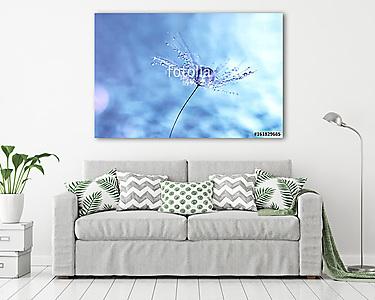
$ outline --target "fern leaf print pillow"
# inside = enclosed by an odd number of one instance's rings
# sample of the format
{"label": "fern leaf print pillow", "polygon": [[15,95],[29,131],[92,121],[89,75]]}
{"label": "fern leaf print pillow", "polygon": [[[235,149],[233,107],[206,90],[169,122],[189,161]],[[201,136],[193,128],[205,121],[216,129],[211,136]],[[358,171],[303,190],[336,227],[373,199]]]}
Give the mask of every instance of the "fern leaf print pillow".
{"label": "fern leaf print pillow", "polygon": [[103,211],[112,210],[116,209],[119,201],[119,191],[118,182],[116,176],[116,170],[114,169],[105,174],[92,180],[78,181],[73,181],[65,184],[68,191],[73,193],[76,195],[78,202],[78,213],[79,217],[91,214],[96,212]]}
{"label": "fern leaf print pillow", "polygon": [[295,202],[297,197],[307,180],[307,178],[298,178],[278,177],[271,174],[265,171],[260,169],[256,169],[255,172],[257,176],[254,193],[256,201],[257,209],[269,208],[277,210],[291,209],[294,208]]}

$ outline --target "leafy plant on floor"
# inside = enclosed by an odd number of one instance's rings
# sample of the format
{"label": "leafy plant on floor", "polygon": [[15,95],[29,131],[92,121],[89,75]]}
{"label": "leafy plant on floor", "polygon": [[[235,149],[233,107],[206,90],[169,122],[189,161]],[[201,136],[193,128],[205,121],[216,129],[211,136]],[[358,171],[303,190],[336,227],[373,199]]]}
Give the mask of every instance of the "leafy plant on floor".
{"label": "leafy plant on floor", "polygon": [[22,193],[28,180],[30,179],[29,174],[30,176],[31,171],[35,169],[39,171],[44,175],[44,170],[41,164],[41,159],[52,156],[56,158],[59,162],[59,158],[55,154],[45,153],[39,154],[32,156],[26,154],[14,153],[15,147],[3,145],[1,149],[4,154],[6,159],[3,165],[0,162],[0,194],[18,194]]}

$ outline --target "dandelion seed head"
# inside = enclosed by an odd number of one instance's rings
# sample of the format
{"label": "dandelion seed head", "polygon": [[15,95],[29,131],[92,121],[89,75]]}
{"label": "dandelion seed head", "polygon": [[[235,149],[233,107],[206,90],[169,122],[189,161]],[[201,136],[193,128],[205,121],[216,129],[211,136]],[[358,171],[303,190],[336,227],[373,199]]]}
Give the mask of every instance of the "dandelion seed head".
{"label": "dandelion seed head", "polygon": [[239,93],[222,90],[221,87],[243,79],[254,73],[254,72],[249,66],[241,70],[238,66],[234,66],[229,60],[218,65],[217,67],[205,66],[199,63],[199,55],[192,53],[182,37],[179,35],[177,36],[172,36],[171,41],[164,43],[176,53],[178,59],[182,61],[182,63],[178,63],[162,57],[157,56],[153,57],[152,65],[154,66],[158,65],[167,69],[167,73],[169,77],[175,77],[180,79],[184,85],[196,85],[218,91],[233,95],[237,95]]}

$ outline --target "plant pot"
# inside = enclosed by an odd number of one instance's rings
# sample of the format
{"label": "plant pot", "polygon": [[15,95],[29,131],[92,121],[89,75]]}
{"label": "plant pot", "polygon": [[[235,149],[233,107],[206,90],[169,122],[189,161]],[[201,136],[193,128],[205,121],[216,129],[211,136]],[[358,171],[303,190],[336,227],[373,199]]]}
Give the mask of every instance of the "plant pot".
{"label": "plant pot", "polygon": [[24,203],[24,194],[0,194],[0,222],[5,223],[18,223],[20,220],[23,211]]}

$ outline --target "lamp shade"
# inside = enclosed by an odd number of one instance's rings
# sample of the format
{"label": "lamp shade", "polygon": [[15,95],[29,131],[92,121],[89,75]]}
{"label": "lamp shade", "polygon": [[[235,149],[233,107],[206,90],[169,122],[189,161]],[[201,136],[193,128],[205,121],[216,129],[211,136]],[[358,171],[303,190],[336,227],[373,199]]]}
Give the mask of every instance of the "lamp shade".
{"label": "lamp shade", "polygon": [[342,119],[342,117],[338,114],[334,112],[329,112],[322,118],[325,120],[333,124],[336,124],[338,126],[343,126],[345,124]]}

